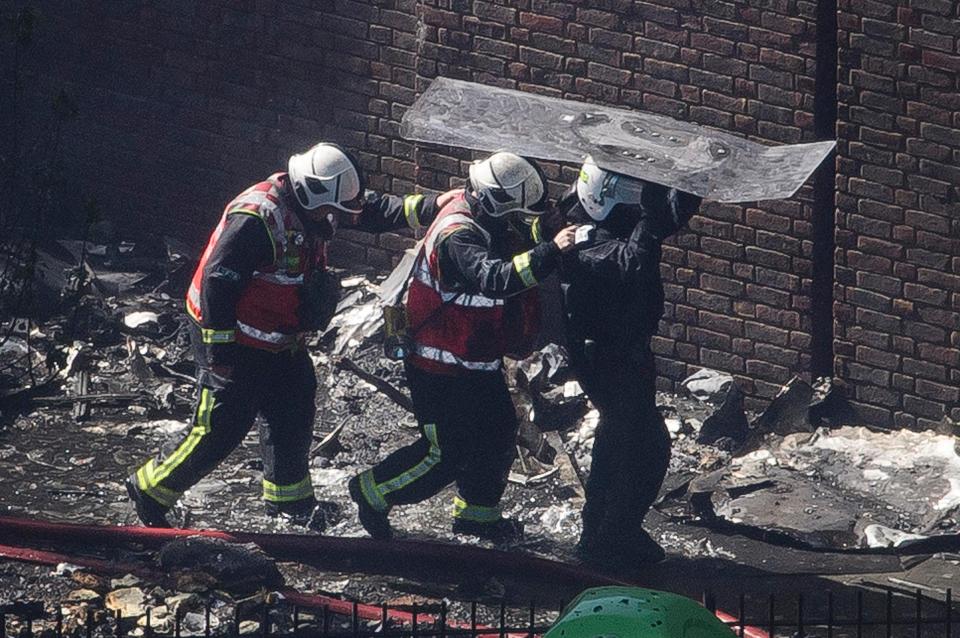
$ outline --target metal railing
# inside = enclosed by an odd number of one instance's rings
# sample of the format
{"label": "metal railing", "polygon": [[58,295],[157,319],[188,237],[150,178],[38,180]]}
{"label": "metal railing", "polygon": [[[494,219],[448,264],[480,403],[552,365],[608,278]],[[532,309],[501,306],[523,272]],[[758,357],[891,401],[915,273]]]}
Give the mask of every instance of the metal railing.
{"label": "metal railing", "polygon": [[[224,622],[219,612],[216,626],[210,622],[214,614],[210,599],[201,606],[202,624],[186,628],[184,611],[181,607],[161,629],[153,620],[154,608],[146,608],[138,634],[146,638],[200,636],[221,636],[333,638],[535,638],[547,632],[549,627],[536,619],[557,608],[538,608],[533,603],[525,610],[505,606],[486,607],[482,616],[493,621],[480,622],[476,601],[452,614],[446,600],[433,605],[414,605],[399,611],[380,605],[380,619],[361,618],[359,603],[351,603],[351,613],[323,608],[302,608],[282,601],[232,607],[232,618]],[[953,592],[947,589],[942,599],[933,599],[916,590],[911,596],[892,592],[866,597],[863,589],[850,596],[839,596],[829,591],[817,596],[762,594],[742,594],[722,611],[717,610],[717,596],[706,592],[701,602],[725,621],[735,636],[807,638],[953,638]],[[13,638],[7,626],[14,621],[18,638],[123,638],[131,635],[139,618],[121,618],[120,612],[105,615],[103,609],[87,606],[81,621],[67,629],[61,604],[52,613],[39,601],[19,601],[0,605],[0,638]],[[242,626],[244,620],[255,620],[258,625]],[[515,619],[526,616],[521,623]]]}
{"label": "metal railing", "polygon": [[[327,606],[316,609],[267,602],[258,606],[256,613],[242,613],[239,606],[234,607],[232,620],[216,629],[211,623],[213,612],[209,599],[202,608],[203,621],[201,630],[185,631],[183,611],[178,609],[168,630],[161,631],[154,625],[152,614],[154,608],[146,607],[141,629],[143,638],[199,636],[242,636],[266,638],[294,636],[329,638],[445,638],[461,637],[480,638],[535,638],[545,633],[550,628],[536,623],[537,607],[532,604],[528,611],[528,621],[522,624],[508,622],[506,604],[500,605],[495,625],[478,621],[478,602],[471,603],[465,619],[450,619],[446,600],[432,606],[413,605],[405,615],[410,619],[399,620],[392,618],[388,607],[382,604],[380,620],[361,620],[358,603],[352,603],[352,612],[348,614],[334,612]],[[0,638],[10,638],[7,628],[7,618],[12,617],[22,620],[18,638],[33,638],[47,636],[54,638],[126,638],[139,618],[122,618],[119,609],[110,617],[97,620],[97,609],[87,606],[82,627],[78,626],[72,631],[66,631],[61,604],[52,615],[47,613],[42,602],[20,602],[0,606]],[[259,626],[253,631],[242,631],[242,620],[256,620]],[[38,623],[47,624],[38,632]],[[517,610],[511,609],[511,615],[516,616]]]}
{"label": "metal railing", "polygon": [[[794,595],[790,597],[771,594],[749,597],[744,593],[725,612],[735,619],[725,621],[738,637],[750,636],[750,627],[771,637],[786,636],[793,638],[907,638],[952,638],[954,621],[952,590],[947,588],[942,599],[931,598],[918,589],[909,595],[889,589],[884,593],[871,595],[869,605],[866,601],[867,592],[859,588],[850,596],[838,596],[831,591],[815,596]],[[701,601],[710,611],[717,612],[717,596],[706,592]],[[752,603],[748,609],[748,597]],[[758,612],[757,607],[765,608]]]}

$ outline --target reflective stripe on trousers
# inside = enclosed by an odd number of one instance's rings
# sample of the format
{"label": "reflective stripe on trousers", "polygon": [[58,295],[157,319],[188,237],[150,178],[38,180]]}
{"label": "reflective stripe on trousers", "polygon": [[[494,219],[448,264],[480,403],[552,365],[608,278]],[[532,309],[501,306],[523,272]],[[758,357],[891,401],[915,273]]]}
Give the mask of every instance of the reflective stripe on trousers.
{"label": "reflective stripe on trousers", "polygon": [[427,455],[415,466],[395,477],[378,484],[375,481],[372,470],[367,470],[360,475],[360,484],[362,493],[370,505],[379,511],[385,511],[390,508],[385,498],[387,494],[401,489],[411,484],[426,474],[441,461],[441,451],[437,437],[435,424],[425,424],[424,433],[430,445]]}
{"label": "reflective stripe on trousers", "polygon": [[160,483],[189,457],[205,435],[210,432],[210,420],[215,401],[209,388],[204,387],[201,391],[201,396],[195,419],[195,423],[186,439],[176,448],[172,454],[157,465],[155,459],[151,459],[136,472],[138,486],[141,490],[162,505],[170,508],[179,498],[182,493],[163,487]]}
{"label": "reflective stripe on trousers", "polygon": [[484,523],[495,522],[501,518],[501,509],[497,506],[485,506],[469,504],[460,496],[455,496],[453,502],[453,517],[456,518]]}
{"label": "reflective stripe on trousers", "polygon": [[263,478],[263,498],[267,501],[277,503],[283,503],[307,499],[314,498],[314,490],[309,472],[306,477],[296,483],[285,485],[278,485]]}

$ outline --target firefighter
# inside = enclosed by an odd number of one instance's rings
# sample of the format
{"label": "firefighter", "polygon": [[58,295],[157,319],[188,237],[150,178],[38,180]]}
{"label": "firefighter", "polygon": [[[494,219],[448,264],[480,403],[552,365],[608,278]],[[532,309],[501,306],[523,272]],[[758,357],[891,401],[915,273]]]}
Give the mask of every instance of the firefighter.
{"label": "firefighter", "polygon": [[325,242],[332,236],[338,217],[360,229],[380,230],[415,221],[420,213],[431,215],[436,199],[419,195],[402,198],[364,193],[361,168],[348,152],[336,145],[323,143],[289,159],[288,169],[248,188],[228,204],[199,261],[185,300],[198,374],[198,400],[191,430],[184,436],[170,442],[125,481],[140,520],[147,526],[170,527],[165,514],[185,491],[214,469],[244,438],[259,412],[264,418],[260,439],[263,462],[263,495],[268,515],[283,515],[295,522],[320,530],[324,524],[308,471],[308,455],[314,419],[316,383],[314,367],[303,343],[307,332],[325,327],[339,299],[339,282],[326,271]]}
{"label": "firefighter", "polygon": [[664,310],[664,294],[660,274],[661,242],[684,227],[699,206],[700,198],[681,191],[600,169],[589,156],[581,168],[578,181],[558,201],[552,227],[570,223],[594,225],[589,243],[563,258],[560,274],[566,337],[573,367],[585,392],[600,413],[583,511],[583,531],[576,549],[584,561],[613,568],[663,560],[665,551],[642,528],[644,517],[656,498],[668,466],[671,440],[655,401],[655,366],[650,344]]}
{"label": "firefighter", "polygon": [[545,210],[547,183],[535,162],[507,152],[499,152],[470,166],[467,190],[452,195],[428,229],[414,265],[406,300],[410,352],[405,361],[406,375],[421,435],[416,442],[396,451],[349,482],[349,492],[359,509],[359,521],[373,538],[386,539],[393,537],[388,515],[392,506],[422,502],[455,481],[458,489],[453,501],[453,531],[501,543],[523,535],[519,522],[502,516],[499,504],[514,456],[518,423],[501,367],[502,356],[530,350],[540,321],[536,285],[558,265],[561,253],[573,247],[574,228],[561,229],[553,240],[519,252],[510,242],[519,232],[530,235],[530,221]]}

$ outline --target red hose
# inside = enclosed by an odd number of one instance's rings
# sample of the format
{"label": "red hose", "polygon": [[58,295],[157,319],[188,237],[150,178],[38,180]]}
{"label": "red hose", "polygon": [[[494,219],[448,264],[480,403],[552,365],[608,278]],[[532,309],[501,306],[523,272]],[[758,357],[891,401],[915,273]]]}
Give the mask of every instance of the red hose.
{"label": "red hose", "polygon": [[[133,543],[151,547],[158,547],[174,539],[199,536],[241,543],[252,542],[276,559],[313,565],[322,568],[380,573],[403,572],[410,564],[422,568],[447,568],[451,565],[468,565],[472,573],[486,572],[521,576],[535,573],[559,583],[583,585],[633,585],[587,569],[531,556],[471,546],[407,540],[382,541],[366,538],[348,538],[311,535],[270,534],[183,529],[171,529],[123,526],[80,525],[0,516],[0,538],[22,543],[37,540],[98,545]],[[300,606],[326,607],[338,613],[339,606],[346,605],[352,614],[353,603],[333,598],[290,591],[283,594]],[[90,569],[107,568],[108,562],[67,556],[56,561],[84,565],[81,560],[90,561]],[[380,620],[381,608],[358,604],[358,614],[362,606],[365,620]],[[768,633],[756,627],[746,626],[742,638],[770,638]],[[65,556],[46,552],[7,547],[26,556],[31,552],[38,556]],[[410,622],[413,615],[393,609],[394,620]],[[716,616],[724,622],[737,621],[734,616],[718,610]]]}
{"label": "red hose", "polygon": [[531,556],[471,546],[407,540],[382,541],[366,538],[349,538],[312,535],[268,534],[203,530],[67,524],[0,516],[0,539],[17,544],[23,544],[27,539],[100,545],[133,543],[156,548],[173,539],[199,536],[243,543],[252,542],[274,558],[340,571],[363,571],[373,573],[404,573],[411,568],[447,570],[454,564],[469,569],[473,574],[512,575],[520,577],[536,573],[554,582],[582,587],[600,585],[628,585],[632,584],[591,570]]}
{"label": "red hose", "polygon": [[770,638],[769,633],[759,628],[752,626],[745,625],[741,636],[738,625],[734,624],[740,621],[735,617],[720,610],[714,612],[718,619],[728,624],[733,631],[742,638]]}

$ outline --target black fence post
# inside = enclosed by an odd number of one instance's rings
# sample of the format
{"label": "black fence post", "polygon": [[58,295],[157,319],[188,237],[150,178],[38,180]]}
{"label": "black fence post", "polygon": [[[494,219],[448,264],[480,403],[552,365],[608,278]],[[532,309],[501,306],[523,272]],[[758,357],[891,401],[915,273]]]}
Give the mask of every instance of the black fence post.
{"label": "black fence post", "polygon": [[916,632],[916,638],[922,638],[922,594],[920,589],[917,589],[915,593],[916,611],[916,622],[915,626]]}
{"label": "black fence post", "polygon": [[62,608],[58,603],[56,615],[55,634],[57,638],[62,638],[63,632],[63,615]]}
{"label": "black fence post", "polygon": [[949,587],[946,591],[945,601],[946,605],[946,625],[945,638],[951,638],[952,634],[952,589]]}
{"label": "black fence post", "polygon": [[416,637],[419,636],[418,605],[414,604],[412,612],[412,636]]}
{"label": "black fence post", "polygon": [[358,603],[353,601],[351,611],[351,622],[352,630],[354,638],[358,638],[360,634],[359,629],[359,624]]}
{"label": "black fence post", "polygon": [[834,620],[834,605],[833,592],[828,590],[827,595],[827,638],[833,638]]}
{"label": "black fence post", "polygon": [[477,603],[475,602],[471,602],[470,617],[470,626],[471,632],[470,634],[471,638],[477,638]]}
{"label": "black fence post", "polygon": [[797,601],[797,623],[798,627],[797,634],[797,638],[805,638],[804,621],[804,603],[803,594],[799,593]]}
{"label": "black fence post", "polygon": [[263,638],[267,638],[269,635],[269,625],[270,621],[269,612],[270,603],[265,599],[262,610],[261,619],[260,633]]}
{"label": "black fence post", "polygon": [[329,610],[329,606],[325,604],[322,611],[322,636],[326,638],[329,634],[330,618]]}
{"label": "black fence post", "polygon": [[776,627],[775,608],[775,598],[774,594],[770,594],[769,599],[769,609],[768,628],[768,632],[771,636],[775,636]]}
{"label": "black fence post", "polygon": [[89,607],[87,607],[86,614],[86,634],[87,638],[92,638],[94,617],[93,616],[93,610]]}
{"label": "black fence post", "polygon": [[116,638],[122,638],[123,635],[121,609],[117,609],[114,611],[115,627],[115,634]]}
{"label": "black fence post", "polygon": [[858,589],[857,594],[857,638],[863,638],[863,591]]}
{"label": "black fence post", "polygon": [[[210,638],[211,632],[211,625],[210,621],[211,617],[211,603],[209,598],[205,601],[204,614],[204,634],[205,638]],[[237,625],[237,633],[239,636],[239,622]]]}
{"label": "black fence post", "polygon": [[886,599],[886,638],[892,638],[893,622],[893,591],[888,589]]}
{"label": "black fence post", "polygon": [[446,638],[447,620],[447,605],[446,600],[442,600],[441,605],[439,623],[439,634],[438,634],[440,638]]}
{"label": "black fence post", "polygon": [[505,601],[501,601],[499,618],[500,630],[500,638],[506,638],[506,626],[505,622],[506,614],[506,606]]}
{"label": "black fence post", "polygon": [[739,634],[740,638],[743,638],[745,633],[745,627],[746,623],[745,618],[745,594],[740,592],[739,599],[738,608],[739,624],[738,622],[739,630]]}
{"label": "black fence post", "polygon": [[529,621],[528,638],[534,638],[535,632],[535,601],[531,601],[529,613]]}

